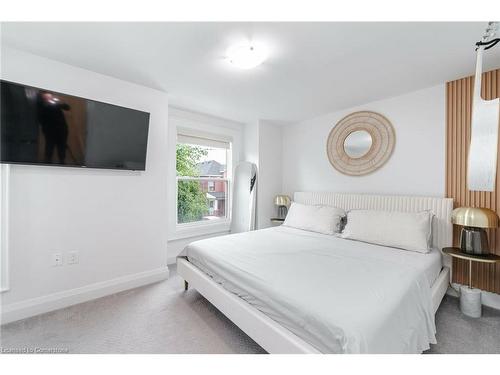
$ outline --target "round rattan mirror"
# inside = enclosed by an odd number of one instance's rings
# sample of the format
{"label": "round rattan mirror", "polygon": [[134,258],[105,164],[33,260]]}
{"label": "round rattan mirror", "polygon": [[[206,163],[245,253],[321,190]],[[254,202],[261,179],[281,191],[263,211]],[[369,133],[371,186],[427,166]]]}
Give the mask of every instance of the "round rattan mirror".
{"label": "round rattan mirror", "polygon": [[367,111],[363,111],[350,114],[339,121],[331,131],[328,137],[327,144],[327,154],[330,162],[335,169],[344,174],[356,176],[364,175],[372,172],[384,165],[391,155],[395,145],[395,132],[389,120],[382,115],[375,112]]}

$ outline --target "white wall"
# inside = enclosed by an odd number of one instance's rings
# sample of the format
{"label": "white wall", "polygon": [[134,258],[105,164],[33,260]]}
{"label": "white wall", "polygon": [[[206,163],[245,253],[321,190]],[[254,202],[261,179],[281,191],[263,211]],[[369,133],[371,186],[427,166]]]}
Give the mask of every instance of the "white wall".
{"label": "white wall", "polygon": [[270,218],[276,216],[276,208],[273,202],[275,196],[282,193],[282,127],[287,126],[280,122],[264,120],[256,120],[245,125],[244,136],[244,160],[254,163],[257,167],[257,194],[256,217],[256,229],[262,229],[271,226]]}
{"label": "white wall", "polygon": [[[9,246],[10,290],[2,294],[2,310],[10,319],[16,314],[16,310],[35,305],[42,299],[53,302],[60,296],[105,285],[134,280],[138,283],[168,277],[167,262],[167,146],[168,99],[165,93],[22,52],[2,46],[2,79],[18,82],[140,110],[151,112],[146,172],[102,170],[55,167],[12,166],[10,178],[10,237]],[[52,253],[61,252],[65,254],[69,251],[80,251],[79,264],[51,267]]]}
{"label": "white wall", "polygon": [[258,196],[257,205],[257,227],[260,229],[271,226],[270,218],[277,216],[277,210],[274,204],[274,197],[282,192],[282,125],[269,121],[260,121],[258,134],[259,144],[259,162],[258,188],[257,192]]}
{"label": "white wall", "polygon": [[[386,99],[322,116],[293,125],[283,127],[283,190],[290,194],[296,191],[326,191],[360,193],[405,194],[436,196],[444,196],[445,182],[445,89],[444,84],[426,89],[400,96]],[[326,152],[326,143],[329,132],[341,118],[350,113],[358,110],[369,110],[379,112],[388,118],[395,128],[396,142],[394,152],[386,164],[374,173],[364,176],[354,177],[341,174],[330,165]]]}
{"label": "white wall", "polygon": [[[9,288],[9,276],[8,241],[9,227],[8,229],[9,222],[8,218],[9,212],[9,188],[10,166],[1,164],[0,167],[0,293],[7,291]],[[1,302],[1,293],[0,295],[0,304]]]}
{"label": "white wall", "polygon": [[245,124],[244,131],[244,149],[243,156],[244,160],[253,163],[258,167],[259,165],[259,132],[260,124],[258,120]]}

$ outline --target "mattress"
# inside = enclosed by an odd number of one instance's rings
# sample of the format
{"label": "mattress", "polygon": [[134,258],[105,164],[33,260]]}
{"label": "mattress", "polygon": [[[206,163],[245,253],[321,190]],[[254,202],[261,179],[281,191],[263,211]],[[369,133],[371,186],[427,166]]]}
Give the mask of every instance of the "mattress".
{"label": "mattress", "polygon": [[441,268],[441,254],[436,250],[428,254],[405,251],[281,226],[273,228],[206,239],[188,244],[182,255],[227,290],[235,294],[322,352],[327,353],[420,353],[429,348],[429,343],[435,343],[435,327],[430,288]]}

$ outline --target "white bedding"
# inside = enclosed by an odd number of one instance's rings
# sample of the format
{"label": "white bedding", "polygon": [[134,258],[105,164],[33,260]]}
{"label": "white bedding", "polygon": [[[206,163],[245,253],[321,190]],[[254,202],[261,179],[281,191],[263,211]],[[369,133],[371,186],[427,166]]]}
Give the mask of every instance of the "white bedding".
{"label": "white bedding", "polygon": [[441,268],[441,255],[435,250],[428,254],[423,254],[343,239],[337,237],[283,227],[276,227],[267,229],[196,241],[187,246],[182,255],[187,257],[189,261],[211,276],[217,282],[324,353],[419,353],[429,348],[429,343],[435,343],[435,328],[430,288]]}

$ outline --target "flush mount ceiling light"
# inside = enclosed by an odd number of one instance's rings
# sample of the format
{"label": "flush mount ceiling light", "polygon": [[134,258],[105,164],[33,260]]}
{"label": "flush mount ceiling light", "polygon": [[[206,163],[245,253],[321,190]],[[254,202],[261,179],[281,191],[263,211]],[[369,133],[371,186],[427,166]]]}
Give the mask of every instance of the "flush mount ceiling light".
{"label": "flush mount ceiling light", "polygon": [[230,47],[227,52],[227,60],[233,65],[241,69],[250,69],[262,64],[267,57],[267,51],[261,46],[253,44],[241,44]]}

